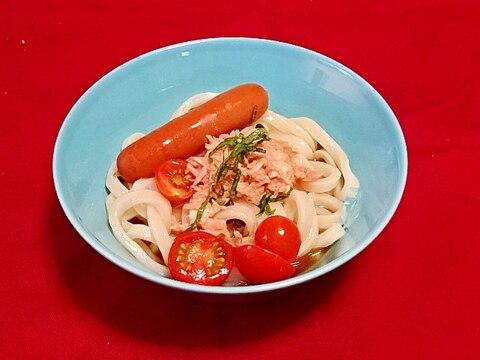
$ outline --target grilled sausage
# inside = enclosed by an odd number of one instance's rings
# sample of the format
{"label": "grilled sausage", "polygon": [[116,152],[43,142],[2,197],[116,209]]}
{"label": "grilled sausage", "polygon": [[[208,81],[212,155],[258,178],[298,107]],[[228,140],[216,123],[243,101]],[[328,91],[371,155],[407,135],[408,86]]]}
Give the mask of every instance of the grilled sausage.
{"label": "grilled sausage", "polygon": [[207,140],[205,135],[210,135],[216,137],[224,133],[228,133],[235,129],[242,129],[264,114],[268,106],[268,95],[264,88],[257,84],[250,83],[240,85],[218,95],[205,103],[183,115],[171,120],[164,125],[131,144],[121,151],[117,159],[118,172],[125,181],[132,182],[140,178],[153,177],[157,166],[160,162],[174,158],[186,158],[196,155],[202,151]]}

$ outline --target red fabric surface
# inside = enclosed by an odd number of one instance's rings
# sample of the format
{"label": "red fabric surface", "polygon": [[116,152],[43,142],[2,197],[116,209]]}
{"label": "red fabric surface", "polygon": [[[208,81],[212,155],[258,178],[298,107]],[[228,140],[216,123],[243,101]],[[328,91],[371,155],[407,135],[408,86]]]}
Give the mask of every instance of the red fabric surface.
{"label": "red fabric surface", "polygon": [[[207,359],[226,357],[233,359],[426,359],[477,359],[480,353],[479,261],[480,249],[478,172],[480,153],[480,6],[478,1],[440,0],[433,1],[369,2],[299,0],[286,4],[264,1],[238,2],[211,1],[85,1],[79,2],[2,0],[0,6],[0,126],[2,223],[0,321],[0,357],[6,359],[89,359],[94,358],[111,359]],[[70,108],[88,87],[113,68],[142,53],[181,41],[218,36],[246,36],[279,40],[306,47],[338,60],[364,77],[384,96],[394,110],[405,133],[409,152],[409,175],[404,197],[391,223],[361,255],[331,273],[281,296],[250,304],[213,304],[188,297],[134,276],[106,261],[83,241],[67,221],[56,199],[51,172],[52,151],[58,130]]]}

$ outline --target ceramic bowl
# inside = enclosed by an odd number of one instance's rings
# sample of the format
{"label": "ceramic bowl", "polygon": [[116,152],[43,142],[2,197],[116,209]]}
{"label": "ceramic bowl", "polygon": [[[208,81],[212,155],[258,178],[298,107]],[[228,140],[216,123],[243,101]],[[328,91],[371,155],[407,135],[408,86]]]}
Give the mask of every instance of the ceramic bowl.
{"label": "ceramic bowl", "polygon": [[[162,285],[191,293],[228,295],[262,293],[288,288],[318,277],[333,270],[353,258],[367,247],[381,232],[394,214],[404,189],[407,171],[407,156],[405,140],[395,115],[380,94],[362,78],[345,66],[316,52],[290,44],[260,39],[240,38],[215,38],[172,45],[140,56],[120,66],[106,75],[87,90],[70,111],[59,132],[54,151],[53,162],[54,183],[61,206],[75,229],[93,248],[110,261],[129,272]],[[133,132],[148,132],[165,122],[179,105],[191,95],[202,92],[220,92],[246,81],[258,83],[268,90],[271,110],[287,116],[305,116],[315,119],[343,148],[349,157],[351,166],[360,183],[360,190],[356,198],[348,204],[349,217],[346,235],[332,246],[319,263],[309,271],[286,280],[268,284],[234,287],[218,287],[187,284],[154,273],[142,265],[114,238],[108,224],[105,203],[106,192],[105,179],[108,168],[117,155],[122,141]]]}

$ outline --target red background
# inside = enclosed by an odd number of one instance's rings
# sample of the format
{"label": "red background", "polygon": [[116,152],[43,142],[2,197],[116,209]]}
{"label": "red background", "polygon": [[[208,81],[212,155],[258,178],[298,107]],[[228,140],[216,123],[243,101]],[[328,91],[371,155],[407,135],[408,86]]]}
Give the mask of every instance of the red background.
{"label": "red background", "polygon": [[[5,359],[46,358],[78,359],[105,358],[211,359],[219,356],[234,359],[475,359],[480,355],[480,270],[479,190],[478,181],[480,149],[480,7],[478,1],[338,1],[296,0],[287,5],[272,1],[119,1],[84,1],[80,2],[4,0],[0,2],[0,92],[1,160],[0,170],[2,209],[0,324],[0,357]],[[241,305],[213,304],[193,299],[131,275],[103,259],[78,236],[60,209],[53,187],[51,165],[54,142],[64,118],[77,99],[101,76],[129,59],[154,49],[188,40],[219,36],[250,36],[285,41],[315,50],[343,63],[364,77],[382,94],[394,110],[405,133],[409,154],[409,175],[404,197],[392,221],[376,240],[356,258],[340,268],[289,293],[261,302]]]}

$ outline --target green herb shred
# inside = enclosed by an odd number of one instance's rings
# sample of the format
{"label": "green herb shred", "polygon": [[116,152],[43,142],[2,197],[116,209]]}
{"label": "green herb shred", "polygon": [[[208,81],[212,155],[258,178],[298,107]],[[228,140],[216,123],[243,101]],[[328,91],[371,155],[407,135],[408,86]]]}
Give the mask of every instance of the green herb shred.
{"label": "green herb shred", "polygon": [[209,195],[202,203],[200,206],[200,207],[197,212],[196,217],[194,221],[186,230],[187,231],[191,231],[195,230],[198,226],[200,222],[204,212],[207,206],[211,199]]}
{"label": "green herb shred", "polygon": [[226,139],[216,146],[209,154],[210,159],[215,152],[224,149],[230,150],[230,154],[223,160],[218,169],[215,178],[215,183],[212,188],[218,196],[224,196],[226,190],[224,188],[222,183],[227,175],[231,172],[234,176],[231,187],[230,187],[228,196],[233,202],[236,198],[236,189],[240,180],[241,174],[239,167],[240,164],[244,162],[248,154],[254,152],[266,153],[264,149],[258,147],[257,145],[268,139],[268,134],[264,126],[259,124],[251,134],[247,136],[242,134]]}
{"label": "green herb shred", "polygon": [[289,188],[291,189],[287,192],[285,193],[280,193],[274,197],[273,194],[268,191],[265,192],[261,199],[259,204],[260,210],[257,216],[261,215],[265,212],[268,216],[274,214],[275,210],[271,209],[270,204],[271,203],[280,201],[288,197],[290,194],[293,188]]}
{"label": "green herb shred", "polygon": [[[215,201],[218,197],[224,197],[226,194],[229,199],[227,202],[234,202],[237,194],[236,190],[241,178],[241,171],[239,167],[245,160],[250,152],[265,153],[265,150],[257,146],[267,140],[269,140],[267,131],[263,125],[258,124],[252,133],[247,136],[241,134],[228,138],[219,143],[209,154],[210,161],[213,154],[218,151],[226,149],[231,152],[223,160],[219,166],[215,175],[215,183],[211,186],[209,194],[202,204],[197,212],[196,218],[186,231],[197,229],[207,205],[213,200]],[[230,189],[225,189],[223,183],[227,175],[233,174],[233,180]]]}

